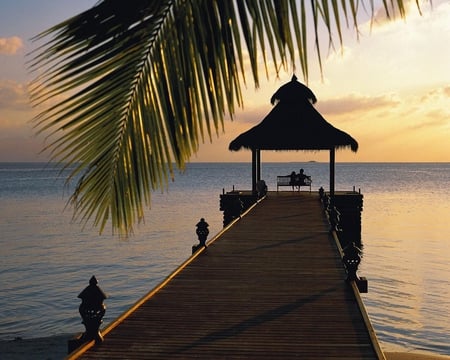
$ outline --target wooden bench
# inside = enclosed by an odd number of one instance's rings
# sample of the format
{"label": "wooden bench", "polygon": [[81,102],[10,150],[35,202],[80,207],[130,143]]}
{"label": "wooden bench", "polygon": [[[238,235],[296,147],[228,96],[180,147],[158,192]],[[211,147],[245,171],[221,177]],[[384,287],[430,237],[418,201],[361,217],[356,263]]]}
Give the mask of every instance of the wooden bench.
{"label": "wooden bench", "polygon": [[290,175],[287,175],[283,176],[277,176],[277,193],[279,190],[279,186],[284,186],[297,187],[299,192],[301,188],[301,186],[308,187],[309,187],[309,191],[311,192],[311,188],[312,180],[310,176],[306,176],[302,181],[297,175],[294,182],[293,184],[292,184]]}

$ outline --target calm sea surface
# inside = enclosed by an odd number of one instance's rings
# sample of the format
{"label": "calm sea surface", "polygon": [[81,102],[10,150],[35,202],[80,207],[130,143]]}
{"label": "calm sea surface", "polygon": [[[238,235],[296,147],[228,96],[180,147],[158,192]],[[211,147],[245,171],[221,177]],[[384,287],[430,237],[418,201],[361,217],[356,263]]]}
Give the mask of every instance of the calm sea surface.
{"label": "calm sea surface", "polygon": [[[17,163],[0,163],[0,340],[43,337],[84,331],[78,312],[80,301],[76,296],[86,287],[91,276],[96,275],[100,286],[109,295],[104,323],[109,323],[160,282],[190,255],[192,245],[196,244],[195,225],[202,216],[210,224],[210,238],[222,229],[222,214],[219,210],[219,195],[224,190],[251,188],[251,164],[233,163],[193,163],[169,185],[169,192],[152,194],[152,209],[146,213],[145,223],[137,226],[133,236],[126,240],[113,237],[109,231],[100,236],[95,229],[72,223],[70,209],[63,210],[70,192],[64,190],[64,177],[58,177],[58,170],[43,164]],[[342,163],[336,165],[336,190],[360,189],[364,196],[362,232],[364,255],[359,274],[369,279],[369,293],[363,295],[363,300],[385,351],[424,350],[450,355],[450,244],[448,226],[450,219],[450,163]],[[312,175],[314,189],[329,188],[328,163],[263,163],[262,175],[271,190],[275,190],[276,175],[283,175],[304,168],[305,172]]]}

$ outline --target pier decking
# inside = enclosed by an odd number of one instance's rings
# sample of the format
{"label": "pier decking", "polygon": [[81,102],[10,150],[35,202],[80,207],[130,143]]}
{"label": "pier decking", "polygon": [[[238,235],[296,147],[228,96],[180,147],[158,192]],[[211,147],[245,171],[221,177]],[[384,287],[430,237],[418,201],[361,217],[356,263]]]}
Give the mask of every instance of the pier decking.
{"label": "pier decking", "polygon": [[69,358],[93,359],[275,359],[287,358],[314,359],[383,359],[370,327],[366,325],[355,288],[345,281],[346,276],[339,253],[316,194],[292,192],[271,193],[243,217],[169,277],[167,281],[150,293],[119,319],[104,330],[105,342],[96,346],[88,345],[73,353]]}

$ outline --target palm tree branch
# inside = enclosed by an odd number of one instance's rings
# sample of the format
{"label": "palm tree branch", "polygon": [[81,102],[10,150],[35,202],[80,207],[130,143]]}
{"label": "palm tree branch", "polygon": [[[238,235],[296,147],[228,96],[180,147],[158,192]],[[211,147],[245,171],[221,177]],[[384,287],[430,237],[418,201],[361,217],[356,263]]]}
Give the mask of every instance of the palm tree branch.
{"label": "palm tree branch", "polygon": [[[304,77],[308,76],[307,13],[311,10],[318,62],[322,70],[322,60],[319,44],[319,21],[324,23],[332,45],[332,18],[341,44],[342,38],[338,1],[311,0],[309,10],[304,1],[286,0],[194,0],[127,1],[103,0],[92,8],[57,25],[36,36],[35,40],[44,43],[31,53],[30,69],[37,74],[31,88],[33,104],[45,107],[35,118],[37,132],[47,132],[51,143],[44,149],[50,152],[52,160],[77,164],[68,179],[78,179],[70,200],[74,207],[74,217],[86,223],[90,218],[102,231],[108,223],[122,234],[130,233],[135,223],[143,220],[144,206],[150,206],[151,190],[166,188],[170,177],[174,178],[174,162],[181,171],[188,160],[198,149],[200,142],[223,129],[224,116],[233,114],[236,106],[243,106],[241,90],[246,69],[244,52],[247,52],[255,87],[259,86],[259,71],[261,60],[268,77],[268,65],[273,61],[275,71],[290,64],[294,67],[298,57]],[[357,32],[358,0],[340,0],[346,22],[351,16]],[[403,1],[397,0],[400,15],[404,15]]]}

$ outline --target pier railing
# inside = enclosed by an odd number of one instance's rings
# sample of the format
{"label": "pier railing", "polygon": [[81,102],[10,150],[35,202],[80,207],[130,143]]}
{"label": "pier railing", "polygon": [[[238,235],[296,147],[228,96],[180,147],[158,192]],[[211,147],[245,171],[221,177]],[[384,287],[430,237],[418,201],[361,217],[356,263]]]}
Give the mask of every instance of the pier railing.
{"label": "pier railing", "polygon": [[[333,204],[330,198],[322,192],[319,196],[330,224],[330,231],[345,267],[345,247],[353,245],[357,242],[359,246],[362,246],[361,237],[361,214],[363,207],[363,198],[362,193],[353,191],[341,194],[335,195]],[[375,331],[360,294],[368,292],[368,280],[364,277],[360,277],[356,275],[357,267],[355,273],[348,280],[358,304],[359,309],[372,342],[373,348],[379,360],[386,360]],[[345,219],[344,223],[341,219]]]}

